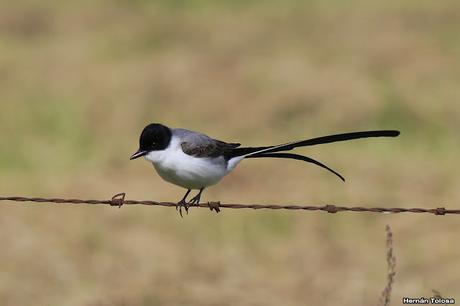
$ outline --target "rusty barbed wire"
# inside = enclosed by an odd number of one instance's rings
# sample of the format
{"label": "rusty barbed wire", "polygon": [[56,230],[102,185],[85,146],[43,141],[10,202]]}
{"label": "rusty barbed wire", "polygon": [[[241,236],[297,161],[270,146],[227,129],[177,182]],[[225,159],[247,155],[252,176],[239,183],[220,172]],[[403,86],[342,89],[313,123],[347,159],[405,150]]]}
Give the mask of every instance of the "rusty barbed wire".
{"label": "rusty barbed wire", "polygon": [[[208,208],[217,212],[222,208],[235,209],[249,209],[258,210],[262,209],[279,210],[323,211],[328,213],[351,212],[361,213],[365,212],[376,213],[388,213],[392,214],[405,213],[411,213],[420,214],[424,213],[437,215],[460,214],[460,210],[452,209],[446,209],[445,207],[431,208],[395,208],[379,207],[339,206],[330,204],[314,206],[302,205],[261,204],[237,204],[214,202],[208,202],[192,206],[195,207]],[[13,202],[53,203],[54,204],[90,204],[97,205],[102,204],[121,207],[123,205],[145,205],[171,207],[176,207],[177,203],[171,202],[161,202],[149,200],[128,200],[125,193],[120,193],[107,200],[94,200],[76,199],[54,198],[27,197],[19,196],[0,196],[0,202],[8,201]]]}

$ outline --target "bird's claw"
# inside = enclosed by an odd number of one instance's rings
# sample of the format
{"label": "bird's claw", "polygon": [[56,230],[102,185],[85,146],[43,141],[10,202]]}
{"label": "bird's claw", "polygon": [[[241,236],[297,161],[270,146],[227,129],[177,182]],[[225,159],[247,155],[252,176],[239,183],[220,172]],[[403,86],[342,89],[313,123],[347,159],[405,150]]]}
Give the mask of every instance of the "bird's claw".
{"label": "bird's claw", "polygon": [[191,206],[199,206],[199,205],[201,198],[201,194],[203,189],[201,189],[199,193],[188,202],[186,200],[187,195],[189,194],[190,190],[188,191],[182,200],[177,203],[176,207],[176,211],[178,210],[181,217],[183,217],[182,210],[182,208],[184,208],[188,216],[188,211]]}
{"label": "bird's claw", "polygon": [[188,202],[182,200],[176,204],[176,211],[179,211],[180,216],[183,217],[182,208],[184,208],[186,212],[187,216],[188,214],[189,208],[192,206],[198,206],[200,199],[200,197],[194,197]]}
{"label": "bird's claw", "polygon": [[182,209],[183,207],[185,210],[187,215],[188,215],[188,211],[190,204],[185,201],[186,200],[181,200],[181,201],[177,203],[176,207],[176,211],[179,211],[180,216],[183,218]]}
{"label": "bird's claw", "polygon": [[198,206],[199,203],[201,198],[201,195],[198,195],[196,196],[190,200],[189,205]]}

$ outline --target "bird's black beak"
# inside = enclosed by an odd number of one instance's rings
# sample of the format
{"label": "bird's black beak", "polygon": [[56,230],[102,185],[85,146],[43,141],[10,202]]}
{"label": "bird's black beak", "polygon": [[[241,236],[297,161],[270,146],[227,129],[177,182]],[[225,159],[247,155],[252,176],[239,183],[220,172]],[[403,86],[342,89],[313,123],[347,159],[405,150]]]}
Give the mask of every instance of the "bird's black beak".
{"label": "bird's black beak", "polygon": [[133,160],[146,155],[148,154],[148,151],[140,150],[139,150],[133,154],[130,158],[130,160]]}

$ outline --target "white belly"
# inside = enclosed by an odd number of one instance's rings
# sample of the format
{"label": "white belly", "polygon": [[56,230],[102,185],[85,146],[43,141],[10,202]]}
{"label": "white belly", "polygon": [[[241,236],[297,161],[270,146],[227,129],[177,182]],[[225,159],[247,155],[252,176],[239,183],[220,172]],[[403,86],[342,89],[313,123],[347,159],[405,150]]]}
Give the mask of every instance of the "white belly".
{"label": "white belly", "polygon": [[199,189],[213,185],[217,183],[226,175],[225,167],[214,163],[211,168],[208,164],[201,164],[199,161],[192,164],[167,164],[153,163],[154,166],[157,172],[164,180],[179,186],[189,189]]}
{"label": "white belly", "polygon": [[223,157],[215,158],[199,158],[188,155],[182,152],[183,151],[172,143],[169,148],[164,151],[156,151],[149,153],[146,157],[147,160],[152,162],[158,174],[166,181],[187,189],[199,189],[213,185],[217,183],[228,173],[227,168],[227,164]]}

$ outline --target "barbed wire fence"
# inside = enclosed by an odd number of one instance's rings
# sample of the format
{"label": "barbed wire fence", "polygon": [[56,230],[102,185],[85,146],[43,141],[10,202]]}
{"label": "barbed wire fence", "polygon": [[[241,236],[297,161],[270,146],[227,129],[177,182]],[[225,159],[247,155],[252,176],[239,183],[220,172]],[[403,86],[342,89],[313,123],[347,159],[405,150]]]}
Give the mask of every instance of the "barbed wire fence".
{"label": "barbed wire fence", "polygon": [[[397,214],[403,213],[420,214],[432,214],[437,216],[441,216],[453,214],[460,214],[460,210],[454,209],[446,209],[445,207],[429,208],[368,207],[352,206],[340,206],[331,204],[311,206],[312,205],[292,205],[270,204],[238,204],[215,202],[194,204],[193,207],[208,208],[212,211],[219,213],[221,208],[232,209],[245,209],[260,210],[262,209],[275,210],[314,211],[320,211],[332,214],[343,212]],[[15,196],[0,196],[0,202],[24,202],[48,204],[71,204],[76,205],[80,204],[97,205],[106,205],[115,206],[120,208],[124,205],[142,205],[172,207],[177,207],[177,203],[171,202],[163,202],[148,200],[128,200],[125,193],[120,193],[107,200],[76,199],[60,198],[50,198]],[[393,234],[389,225],[386,226],[386,250],[387,272],[387,283],[381,294],[378,306],[389,306],[390,302],[393,285],[395,281],[396,271],[396,259],[393,248]]]}
{"label": "barbed wire fence", "polygon": [[[445,207],[429,208],[398,208],[376,207],[340,206],[331,204],[311,206],[307,205],[293,205],[271,204],[238,204],[215,202],[207,202],[190,206],[193,207],[208,208],[217,212],[222,208],[235,209],[249,209],[258,210],[262,209],[279,210],[321,211],[329,213],[351,212],[358,213],[362,213],[366,212],[373,213],[384,213],[395,214],[402,213],[425,214],[431,214],[439,216],[454,214],[460,214],[460,209],[446,209]],[[70,199],[60,198],[44,198],[34,197],[12,196],[0,196],[0,202],[26,202],[39,203],[62,204],[81,204],[121,206],[126,205],[144,205],[170,207],[176,207],[178,203],[170,202],[161,202],[149,200],[128,200],[125,193],[120,193],[107,200]]]}

